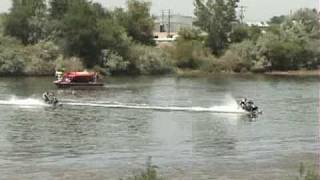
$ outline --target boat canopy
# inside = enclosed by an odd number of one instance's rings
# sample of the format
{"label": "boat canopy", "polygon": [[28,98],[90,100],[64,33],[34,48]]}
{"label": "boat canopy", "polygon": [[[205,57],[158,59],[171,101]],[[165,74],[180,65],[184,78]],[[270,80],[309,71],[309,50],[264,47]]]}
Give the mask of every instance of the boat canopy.
{"label": "boat canopy", "polygon": [[64,78],[62,79],[67,80],[67,79],[70,80],[72,82],[96,82],[97,80],[97,73],[93,72],[69,72],[64,74]]}

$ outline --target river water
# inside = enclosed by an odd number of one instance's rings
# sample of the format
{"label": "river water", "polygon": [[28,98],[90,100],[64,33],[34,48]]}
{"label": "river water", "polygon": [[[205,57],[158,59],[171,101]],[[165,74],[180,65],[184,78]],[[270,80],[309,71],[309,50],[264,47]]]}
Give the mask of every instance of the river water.
{"label": "river water", "polygon": [[[152,163],[157,166],[159,174],[167,179],[293,179],[297,176],[300,163],[312,164],[316,163],[318,146],[318,96],[319,90],[317,77],[295,77],[218,75],[213,77],[183,78],[173,77],[129,77],[107,78],[105,87],[93,90],[58,90],[52,84],[53,78],[0,78],[0,179],[31,179],[35,180],[52,179],[114,179],[127,178],[143,170],[148,157],[152,157]],[[237,108],[236,101],[244,96],[251,97],[265,113],[255,119],[250,119],[247,115]],[[41,102],[41,93],[47,90],[54,91],[64,105],[58,108],[49,107]]]}

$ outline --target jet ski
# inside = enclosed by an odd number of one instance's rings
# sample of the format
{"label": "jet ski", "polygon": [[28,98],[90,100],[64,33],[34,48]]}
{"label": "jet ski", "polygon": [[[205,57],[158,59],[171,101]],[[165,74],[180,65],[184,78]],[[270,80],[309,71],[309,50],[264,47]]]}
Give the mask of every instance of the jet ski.
{"label": "jet ski", "polygon": [[260,107],[256,106],[252,100],[247,100],[246,98],[242,100],[241,100],[239,104],[242,109],[246,111],[252,116],[256,116],[263,113],[262,112],[259,108]]}
{"label": "jet ski", "polygon": [[61,105],[57,97],[52,93],[45,92],[44,94],[43,92],[42,98],[43,100],[46,104],[51,105],[54,107],[61,106],[62,104]]}

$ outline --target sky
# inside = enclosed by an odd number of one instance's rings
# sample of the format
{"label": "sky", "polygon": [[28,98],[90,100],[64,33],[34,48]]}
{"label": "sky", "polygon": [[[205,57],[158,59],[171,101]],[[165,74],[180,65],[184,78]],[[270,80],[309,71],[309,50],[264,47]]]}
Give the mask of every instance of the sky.
{"label": "sky", "polygon": [[[247,21],[257,22],[258,21],[265,21],[276,15],[288,14],[292,11],[302,8],[314,8],[319,7],[320,0],[240,0],[240,5],[246,6],[245,19]],[[156,15],[160,15],[162,9],[171,9],[175,14],[188,15],[193,15],[194,6],[193,5],[193,0],[149,0],[152,1],[152,14]],[[100,2],[103,6],[108,8],[121,7],[125,7],[126,3],[126,0],[92,0],[96,2]],[[11,0],[1,0],[0,12],[7,12],[10,8],[11,4]]]}

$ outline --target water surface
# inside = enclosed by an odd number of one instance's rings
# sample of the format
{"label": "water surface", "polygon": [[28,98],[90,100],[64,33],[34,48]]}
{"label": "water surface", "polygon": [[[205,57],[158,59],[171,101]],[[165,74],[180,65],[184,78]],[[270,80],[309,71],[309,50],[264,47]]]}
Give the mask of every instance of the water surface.
{"label": "water surface", "polygon": [[[115,179],[124,178],[137,173],[143,168],[148,157],[152,155],[152,162],[159,167],[159,173],[168,179],[290,179],[298,174],[299,162],[315,163],[317,154],[318,110],[318,79],[310,77],[242,76],[228,76],[192,78],[162,77],[107,78],[105,88],[93,90],[58,90],[52,84],[52,78],[0,78],[0,179]],[[238,110],[234,101],[244,96],[252,98],[264,111],[263,115],[254,120]],[[62,108],[53,108],[45,106],[40,99],[42,91],[53,90],[65,104]]]}

